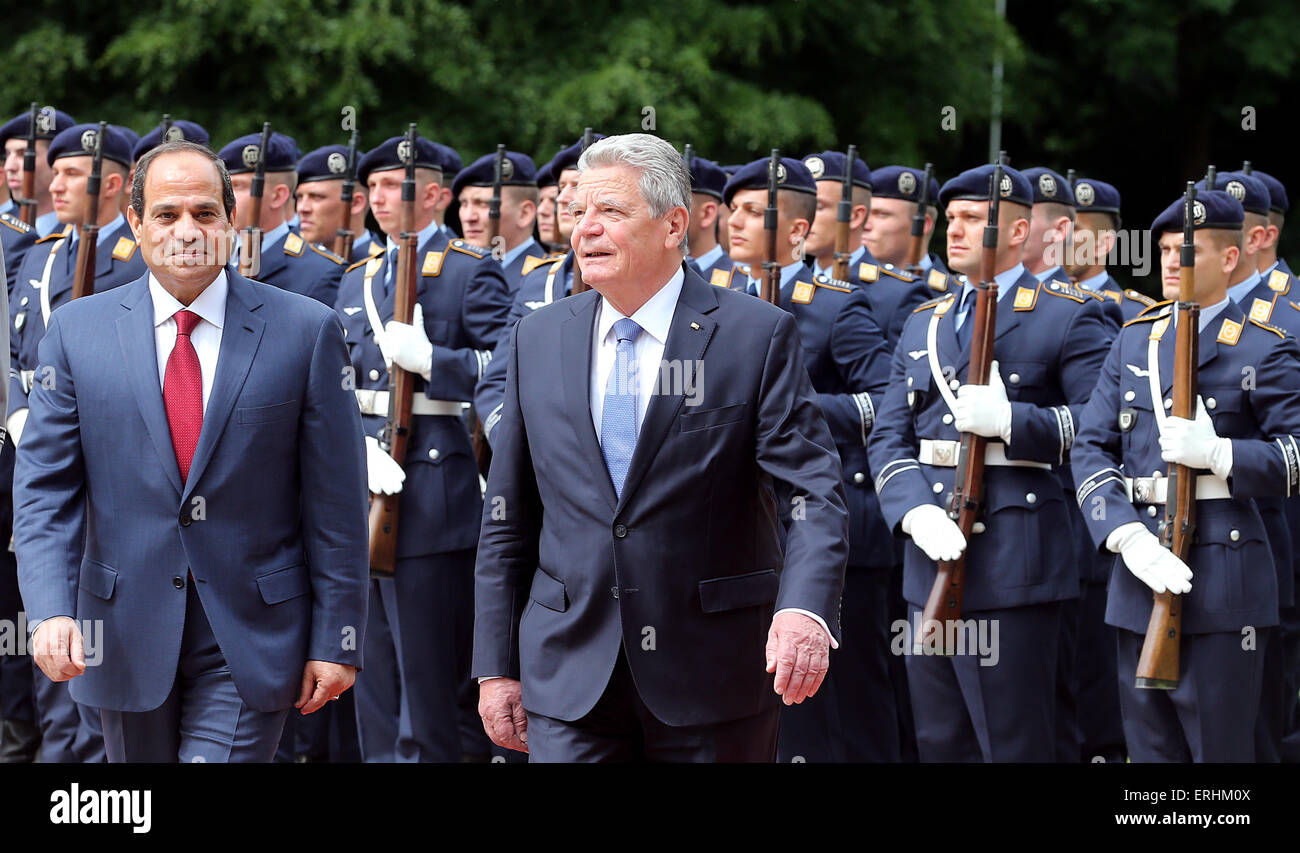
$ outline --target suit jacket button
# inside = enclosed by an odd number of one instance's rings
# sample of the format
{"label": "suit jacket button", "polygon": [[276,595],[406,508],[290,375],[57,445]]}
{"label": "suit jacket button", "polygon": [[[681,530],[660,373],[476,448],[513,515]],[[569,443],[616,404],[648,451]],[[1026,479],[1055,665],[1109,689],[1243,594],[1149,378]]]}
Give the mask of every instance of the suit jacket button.
{"label": "suit jacket button", "polygon": [[179,520],[182,527],[186,527],[190,526],[192,522],[192,518],[189,514],[181,515]]}
{"label": "suit jacket button", "polygon": [[620,523],[615,526],[613,531],[616,538],[625,538],[627,534],[627,530],[626,526]]}
{"label": "suit jacket button", "polygon": [[430,459],[435,461],[439,458],[440,454],[439,450],[436,448],[429,448],[428,455]]}
{"label": "suit jacket button", "polygon": [[183,589],[185,585],[184,579],[179,576],[174,576],[172,580],[173,586],[177,589]]}
{"label": "suit jacket button", "polygon": [[856,484],[861,484],[865,482],[865,476],[863,472],[856,472],[853,476],[853,482]]}
{"label": "suit jacket button", "polygon": [[374,380],[378,380],[380,375],[378,369],[371,369],[368,374],[369,378],[373,381]]}

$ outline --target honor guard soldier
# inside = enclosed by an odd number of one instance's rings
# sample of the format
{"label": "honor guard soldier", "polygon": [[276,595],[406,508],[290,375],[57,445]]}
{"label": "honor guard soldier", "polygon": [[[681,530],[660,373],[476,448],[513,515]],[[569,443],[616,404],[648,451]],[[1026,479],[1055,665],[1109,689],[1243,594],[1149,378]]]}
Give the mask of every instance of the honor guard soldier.
{"label": "honor guard soldier", "polygon": [[[817,213],[818,187],[810,170],[799,160],[782,158],[778,172],[777,262],[780,266],[780,305],[795,316],[802,344],[804,364],[830,428],[841,462],[849,515],[849,559],[842,600],[843,647],[816,697],[783,709],[777,760],[897,762],[900,758],[899,735],[890,677],[887,596],[890,570],[896,565],[894,543],[878,507],[868,470],[865,448],[888,377],[889,349],[862,289],[815,275],[802,261],[800,248]],[[763,214],[767,204],[769,158],[762,158],[739,169],[723,188],[734,260],[758,272],[767,256]],[[760,295],[763,281],[745,278],[749,293]]]}
{"label": "honor guard soldier", "polygon": [[[553,163],[550,161],[538,168],[536,178],[539,194],[537,224],[537,237],[550,256],[555,253],[559,242],[555,227],[558,186],[553,170]],[[560,247],[560,255],[568,249],[565,247]]]}
{"label": "honor guard soldier", "polygon": [[24,255],[37,238],[35,228],[25,223],[13,212],[0,213],[0,245],[3,249],[3,256],[5,261],[6,291],[6,299],[12,292],[18,269]]}
{"label": "honor guard soldier", "polygon": [[692,204],[688,226],[688,242],[689,261],[701,276],[712,285],[739,289],[746,278],[736,272],[734,263],[719,242],[718,233],[724,219],[722,197],[729,176],[713,161],[699,157],[692,157],[688,165],[692,190]]}
{"label": "honor guard soldier", "polygon": [[[1266,649],[1278,620],[1277,581],[1265,525],[1252,498],[1294,495],[1300,488],[1300,398],[1300,348],[1282,329],[1252,318],[1227,296],[1229,278],[1239,259],[1243,206],[1225,191],[1204,191],[1194,200],[1195,300],[1199,305],[1196,417],[1190,420],[1171,416],[1177,312],[1171,302],[1160,303],[1124,326],[1110,351],[1081,422],[1072,457],[1081,508],[1096,545],[1118,555],[1105,617],[1119,632],[1117,665],[1127,747],[1133,761],[1249,762],[1255,758],[1254,730]],[[1152,610],[1152,592],[1180,595],[1180,669],[1175,689],[1137,689],[1134,676]],[[1163,515],[1169,462],[1195,469],[1195,537],[1185,562],[1164,547],[1157,535]],[[1180,199],[1157,217],[1151,229],[1158,236],[1165,296],[1178,296],[1185,203]]]}
{"label": "honor guard soldier", "polygon": [[1120,212],[1121,198],[1117,189],[1109,183],[1090,178],[1079,179],[1074,189],[1076,215],[1072,256],[1066,270],[1080,289],[1096,293],[1115,302],[1120,308],[1123,323],[1130,320],[1158,301],[1136,290],[1122,288],[1106,269],[1109,256],[1116,246],[1117,235],[1122,224]]}
{"label": "honor guard soldier", "polygon": [[1022,260],[1027,270],[1041,281],[1059,280],[1069,282],[1064,266],[1071,249],[1075,214],[1074,197],[1068,182],[1058,173],[1046,167],[1032,167],[1021,172],[1029,182],[1033,193],[1033,205],[1029,236],[1026,240]]}
{"label": "honor guard soldier", "polygon": [[456,199],[451,189],[452,183],[463,168],[463,160],[455,149],[442,143],[432,142],[440,165],[443,182],[440,191],[438,204],[435,209],[435,219],[450,240],[459,237],[448,223],[448,212],[452,213],[451,221],[456,222],[455,210]]}
{"label": "honor guard soldier", "polygon": [[210,136],[207,130],[198,123],[181,119],[175,119],[162,122],[150,130],[132,146],[132,162],[135,163],[149,151],[165,142],[189,141],[206,147],[210,146]]}
{"label": "honor guard soldier", "polygon": [[[1109,330],[1100,302],[1064,283],[1042,283],[1020,263],[1031,215],[1032,191],[1023,174],[1005,167],[1000,193],[999,237],[994,263],[998,302],[993,367],[988,385],[966,385],[976,304],[973,284],[924,304],[909,318],[894,354],[890,382],[869,440],[869,458],[884,516],[891,527],[912,538],[905,548],[904,594],[912,609],[910,629],[920,629],[921,609],[931,594],[938,561],[965,556],[963,624],[1000,635],[987,654],[909,654],[906,662],[921,761],[1052,761],[1055,757],[1055,681],[1062,602],[1079,596],[1079,572],[1070,559],[1060,559],[1060,534],[1071,522],[1056,470],[1068,459],[1077,413],[1087,398],[1104,357]],[[941,187],[939,202],[946,209],[948,265],[973,280],[980,274],[980,237],[987,223],[993,165],[967,170]],[[983,483],[984,512],[969,543],[944,509],[953,490],[963,432],[988,437]]]}
{"label": "honor guard soldier", "polygon": [[[20,445],[27,416],[27,393],[39,379],[34,372],[38,364],[37,347],[46,330],[50,313],[72,297],[80,238],[79,225],[88,217],[98,222],[94,292],[99,293],[139,279],[146,270],[135,239],[119,209],[119,199],[131,162],[128,141],[109,128],[99,140],[99,124],[74,125],[53,138],[46,155],[53,176],[49,187],[54,209],[64,229],[38,241],[26,254],[11,297],[11,360],[8,426],[15,445]],[[43,731],[42,759],[49,762],[104,761],[103,744],[98,712],[76,704],[69,696],[66,682],[55,683],[43,677],[35,678],[36,699]],[[102,146],[101,184],[97,211],[87,211],[87,184],[97,143]]]}
{"label": "honor guard soldier", "polygon": [[[37,204],[34,225],[38,239],[62,228],[61,220],[54,210],[49,188],[52,177],[47,158],[49,146],[57,135],[75,124],[74,118],[63,112],[46,106],[38,111],[36,118],[36,147],[34,193]],[[31,119],[30,112],[23,112],[0,127],[0,144],[4,149],[4,167],[11,206],[2,210],[19,217],[18,201],[22,195],[24,160]]]}
{"label": "honor guard soldier", "polygon": [[1270,201],[1268,234],[1258,256],[1259,270],[1265,277],[1276,268],[1291,272],[1289,265],[1278,254],[1277,245],[1289,206],[1289,202],[1285,186],[1270,174],[1255,169],[1250,174],[1265,184],[1269,191]]}
{"label": "honor guard soldier", "polygon": [[[1295,553],[1300,535],[1300,527],[1293,527],[1292,518],[1300,518],[1291,499],[1259,496],[1254,499],[1264,523],[1277,572],[1280,625],[1264,652],[1264,673],[1256,736],[1256,761],[1274,763],[1281,761],[1282,741],[1289,721],[1284,716],[1295,704],[1288,692],[1287,665],[1295,662]],[[1218,175],[1215,186],[1237,199],[1243,207],[1241,256],[1229,279],[1228,297],[1254,320],[1277,326],[1295,336],[1300,334],[1300,314],[1289,303],[1300,298],[1300,289],[1295,288],[1294,276],[1276,267],[1265,278],[1259,271],[1260,251],[1270,240],[1271,191],[1256,173],[1229,172]]]}
{"label": "honor guard soldier", "polygon": [[[925,172],[911,167],[892,165],[872,170],[872,203],[861,241],[880,263],[891,265],[903,270],[909,246],[911,223],[921,196]],[[938,217],[937,200],[940,186],[938,180],[931,176],[923,230],[923,252],[920,262],[921,276],[932,290],[931,297],[946,292],[948,287],[948,269],[938,254],[930,251],[929,246]]]}
{"label": "honor guard soldier", "polygon": [[[348,146],[333,143],[310,152],[298,162],[295,194],[300,233],[309,243],[326,248],[332,247],[342,218],[342,188],[347,168]],[[355,180],[349,222],[349,227],[354,236],[349,264],[383,253],[383,241],[370,233],[364,225],[368,209],[367,186]],[[358,161],[364,152],[357,152]]]}
{"label": "honor guard soldier", "polygon": [[[1270,284],[1270,291],[1279,295],[1270,298],[1284,310],[1272,313],[1268,321],[1285,329],[1300,339],[1300,287],[1286,262],[1277,254],[1277,241],[1290,205],[1284,184],[1270,175],[1257,169],[1250,174],[1265,184],[1270,193],[1269,223],[1265,240],[1258,255],[1257,266],[1264,281]],[[1300,668],[1300,604],[1281,608],[1281,621],[1276,641],[1281,653],[1283,677],[1286,681],[1283,691],[1281,760],[1290,763],[1300,763]],[[1291,497],[1286,503],[1292,537],[1293,585],[1300,590],[1300,497]],[[1289,276],[1284,288],[1281,278],[1274,275],[1279,270]],[[1260,748],[1257,741],[1257,760],[1261,760]]]}
{"label": "honor guard soldier", "polygon": [[[863,289],[874,318],[885,333],[890,347],[894,345],[905,321],[915,307],[930,297],[931,293],[923,283],[904,272],[900,266],[879,262],[863,243],[863,235],[872,203],[872,172],[864,161],[857,158],[854,162],[852,180],[852,207],[849,226],[849,246],[852,251],[849,260],[847,281],[843,283]],[[812,258],[814,275],[834,283],[832,275],[836,233],[837,208],[840,201],[847,158],[842,152],[826,151],[803,158],[803,162],[815,179],[817,188],[816,217],[807,236],[805,251]]]}
{"label": "honor guard soldier", "polygon": [[[566,248],[566,254],[546,259],[523,277],[514,295],[505,330],[501,336],[501,346],[509,347],[510,331],[521,316],[571,294],[575,257],[569,245],[575,222],[568,205],[574,200],[578,177],[577,163],[583,149],[582,139],[556,153],[549,165],[557,177],[556,226],[557,244]],[[499,420],[506,382],[507,351],[496,352],[475,392],[475,408],[482,416],[485,437],[490,440],[492,430]],[[594,133],[591,141],[603,140],[604,134]]]}
{"label": "honor guard soldier", "polygon": [[[261,134],[251,134],[237,138],[223,147],[218,153],[230,173],[236,197],[236,239],[242,242],[243,229],[251,225],[261,229],[261,251],[251,278],[312,298],[332,306],[345,265],[343,260],[326,249],[311,243],[291,228],[289,221],[290,205],[294,193],[299,152],[293,140],[284,134],[272,132],[265,152],[260,152]],[[260,156],[266,158],[264,192],[259,223],[251,222],[250,189]],[[241,253],[237,250],[231,254],[231,263],[238,263]]]}
{"label": "honor guard soldier", "polygon": [[497,156],[494,152],[480,158],[458,174],[452,185],[452,192],[459,204],[458,214],[464,241],[489,251],[500,264],[513,296],[525,276],[544,261],[548,253],[533,236],[538,214],[538,194],[535,165],[528,155],[506,151],[502,163],[499,227],[496,246],[490,245],[490,205],[493,193]]}
{"label": "honor guard soldier", "polygon": [[[473,568],[482,504],[478,473],[462,415],[505,324],[511,298],[499,265],[480,249],[445,236],[433,216],[442,188],[439,156],[428,139],[416,139],[417,303],[412,325],[393,322],[400,223],[405,137],[392,137],[360,159],[358,179],[367,184],[372,211],[388,238],[386,252],[351,266],[342,279],[336,308],[344,327],[365,427],[371,493],[402,493],[395,577],[372,581],[363,674],[356,683],[356,704],[362,756],[366,762],[461,760],[458,696],[467,680],[471,637]],[[417,374],[414,415],[403,469],[377,443],[388,417],[389,361]],[[488,743],[480,727],[477,733],[485,755]]]}

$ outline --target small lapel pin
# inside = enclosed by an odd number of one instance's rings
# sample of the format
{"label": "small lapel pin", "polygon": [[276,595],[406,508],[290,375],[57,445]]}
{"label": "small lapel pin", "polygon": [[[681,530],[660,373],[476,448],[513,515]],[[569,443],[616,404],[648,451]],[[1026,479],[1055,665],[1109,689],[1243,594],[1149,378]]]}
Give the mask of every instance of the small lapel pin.
{"label": "small lapel pin", "polygon": [[690,327],[694,330],[700,330],[700,326],[696,321],[695,323],[694,321],[690,323]]}

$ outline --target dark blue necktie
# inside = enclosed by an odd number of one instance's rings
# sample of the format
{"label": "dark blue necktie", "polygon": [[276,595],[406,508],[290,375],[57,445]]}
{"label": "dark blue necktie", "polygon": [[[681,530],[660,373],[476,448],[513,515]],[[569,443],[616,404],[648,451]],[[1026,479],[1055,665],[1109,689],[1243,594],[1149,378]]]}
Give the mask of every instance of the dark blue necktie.
{"label": "dark blue necktie", "polygon": [[973,288],[965,288],[963,292],[959,308],[958,316],[962,321],[957,334],[959,347],[962,352],[969,350],[975,318],[974,317],[974,298],[975,292]]}

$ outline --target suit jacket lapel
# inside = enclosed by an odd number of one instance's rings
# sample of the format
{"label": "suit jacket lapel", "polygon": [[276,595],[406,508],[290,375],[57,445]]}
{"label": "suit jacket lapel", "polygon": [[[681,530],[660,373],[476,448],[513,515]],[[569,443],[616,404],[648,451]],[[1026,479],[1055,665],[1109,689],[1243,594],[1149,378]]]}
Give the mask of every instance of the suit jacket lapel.
{"label": "suit jacket lapel", "polygon": [[182,492],[179,470],[158,378],[153,306],[146,275],[122,290],[121,305],[127,309],[115,322],[119,343],[123,352],[128,383],[134,394],[148,433],[157,452],[163,469],[179,496]]}
{"label": "suit jacket lapel", "polygon": [[[716,323],[705,315],[717,308],[717,298],[704,279],[687,269],[681,292],[673,317],[664,349],[663,361],[671,365],[680,365],[683,387],[666,389],[656,385],[659,392],[650,399],[630,464],[619,505],[625,505],[642,480],[684,401],[686,389],[694,386],[696,369],[716,328]],[[690,376],[686,376],[688,365]]]}
{"label": "suit jacket lapel", "polygon": [[615,510],[617,498],[605,464],[592,419],[589,396],[593,326],[600,297],[595,291],[590,291],[573,299],[572,316],[564,322],[561,334],[561,369],[565,407],[569,422],[575,432],[579,445],[579,455],[586,459],[591,469],[592,480],[605,498],[611,510]]}
{"label": "suit jacket lapel", "polygon": [[187,499],[208,463],[245,381],[265,328],[265,321],[252,312],[261,305],[247,279],[236,274],[228,277],[228,291],[225,318],[216,371],[200,435],[182,499]]}

